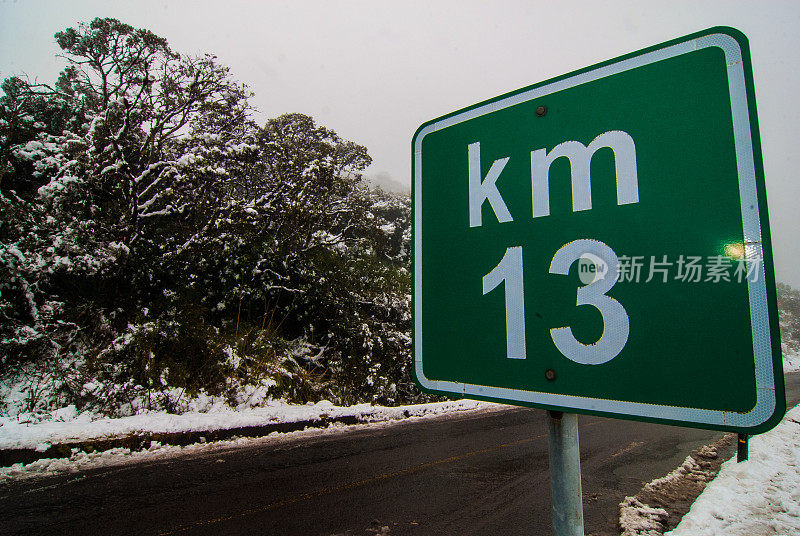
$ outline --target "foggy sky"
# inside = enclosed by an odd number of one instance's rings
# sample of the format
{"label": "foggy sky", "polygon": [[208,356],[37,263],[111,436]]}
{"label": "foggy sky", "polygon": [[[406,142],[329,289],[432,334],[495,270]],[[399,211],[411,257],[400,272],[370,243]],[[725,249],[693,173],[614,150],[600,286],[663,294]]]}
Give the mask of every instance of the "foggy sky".
{"label": "foggy sky", "polygon": [[344,137],[365,145],[375,161],[366,174],[410,186],[411,136],[422,122],[474,103],[530,84],[715,25],[734,26],[750,38],[777,277],[800,288],[798,213],[800,152],[795,147],[800,137],[800,2],[674,2],[620,1],[598,2],[474,1],[380,2],[376,1],[204,2],[138,2],[0,0],[0,78],[23,73],[44,82],[53,82],[65,61],[57,58],[53,34],[79,22],[109,16],[164,36],[175,50],[185,53],[212,53],[256,94],[252,102],[259,110],[258,122],[289,112],[306,113]]}

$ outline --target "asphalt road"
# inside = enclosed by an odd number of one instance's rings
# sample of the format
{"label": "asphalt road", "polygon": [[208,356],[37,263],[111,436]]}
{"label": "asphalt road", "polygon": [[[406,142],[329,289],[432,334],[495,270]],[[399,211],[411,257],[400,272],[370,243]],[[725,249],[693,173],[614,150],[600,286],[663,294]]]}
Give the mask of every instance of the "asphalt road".
{"label": "asphalt road", "polygon": [[[479,412],[386,426],[370,425],[313,437],[266,438],[249,447],[209,450],[202,453],[0,485],[0,534],[161,535],[269,535],[314,536],[386,534],[393,535],[550,535],[548,453],[545,411],[526,409]],[[722,437],[723,433],[584,416],[579,418],[586,534],[612,534],[616,529],[619,503],[625,495],[635,494],[643,484],[676,468],[691,450]],[[790,407],[800,402],[800,375],[787,376],[787,401]]]}

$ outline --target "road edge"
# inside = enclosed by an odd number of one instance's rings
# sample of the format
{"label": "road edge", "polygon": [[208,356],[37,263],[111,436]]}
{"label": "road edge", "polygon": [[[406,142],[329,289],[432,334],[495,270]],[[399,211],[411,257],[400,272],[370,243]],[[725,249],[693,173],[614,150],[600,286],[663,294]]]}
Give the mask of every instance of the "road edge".
{"label": "road edge", "polygon": [[736,452],[736,434],[729,433],[712,443],[696,449],[684,460],[683,464],[665,476],[645,484],[636,495],[626,497],[619,505],[619,524],[620,536],[657,536],[675,528],[705,488],[718,474],[723,463],[733,457]]}
{"label": "road edge", "polygon": [[58,442],[43,445],[47,448],[31,447],[0,449],[0,468],[8,468],[18,464],[27,465],[43,459],[62,459],[69,458],[80,451],[87,454],[103,452],[117,448],[127,449],[133,452],[148,450],[152,445],[171,446],[184,446],[230,440],[238,438],[253,438],[264,437],[274,433],[285,434],[311,429],[323,429],[332,426],[348,426],[386,422],[399,422],[414,418],[430,418],[443,417],[489,409],[496,406],[496,409],[508,409],[514,406],[479,404],[473,406],[461,407],[457,405],[445,411],[432,410],[429,403],[420,405],[402,406],[389,413],[377,411],[373,412],[360,412],[342,415],[329,415],[324,413],[318,416],[294,421],[283,421],[271,422],[261,425],[247,425],[225,428],[172,431],[141,431],[119,435]]}

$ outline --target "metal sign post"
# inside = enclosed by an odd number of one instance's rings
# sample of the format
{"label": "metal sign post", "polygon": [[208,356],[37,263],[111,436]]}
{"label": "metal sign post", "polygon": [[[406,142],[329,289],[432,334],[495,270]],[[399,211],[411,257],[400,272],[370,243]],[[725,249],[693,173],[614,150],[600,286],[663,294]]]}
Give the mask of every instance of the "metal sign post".
{"label": "metal sign post", "polygon": [[553,534],[557,536],[584,536],[583,526],[582,493],[577,414],[565,414],[555,411],[548,411],[548,426]]}

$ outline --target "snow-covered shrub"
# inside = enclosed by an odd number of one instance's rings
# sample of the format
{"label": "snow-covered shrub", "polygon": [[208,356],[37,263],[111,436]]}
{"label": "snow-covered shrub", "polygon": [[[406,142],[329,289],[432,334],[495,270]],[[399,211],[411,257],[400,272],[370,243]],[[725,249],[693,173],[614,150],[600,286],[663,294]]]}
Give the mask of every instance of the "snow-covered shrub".
{"label": "snow-covered shrub", "polygon": [[[224,398],[232,404],[257,404],[262,396],[305,402],[326,398],[339,403],[371,402],[398,403],[423,399],[410,378],[410,207],[409,198],[366,188],[360,174],[372,162],[365,147],[344,139],[304,114],[286,114],[258,126],[250,120],[249,92],[213,56],[190,57],[173,52],[163,38],[112,19],[97,19],[55,34],[69,64],[53,87],[11,78],[4,83],[0,105],[0,380],[5,385],[27,385],[27,410],[65,403],[116,415],[160,408],[180,412],[194,398]],[[99,66],[116,66],[101,76]]]}

